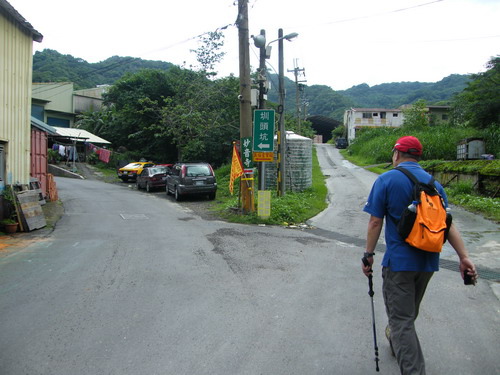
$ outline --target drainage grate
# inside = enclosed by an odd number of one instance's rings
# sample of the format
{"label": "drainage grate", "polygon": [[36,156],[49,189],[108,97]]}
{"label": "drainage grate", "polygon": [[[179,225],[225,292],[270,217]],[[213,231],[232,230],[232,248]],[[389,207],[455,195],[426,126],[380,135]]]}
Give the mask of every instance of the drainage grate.
{"label": "drainage grate", "polygon": [[[478,274],[480,279],[492,281],[500,281],[500,270],[486,268],[484,267],[476,266],[476,270]],[[459,262],[451,260],[444,259],[440,259],[440,267],[450,270],[459,272]]]}
{"label": "drainage grate", "polygon": [[149,218],[144,214],[120,214],[121,218],[125,220],[148,220]]}
{"label": "drainage grate", "polygon": [[[359,247],[363,247],[366,241],[362,239],[318,228],[314,228],[310,230],[310,234],[311,233],[327,238],[344,242]],[[477,271],[480,279],[492,281],[500,282],[500,270],[496,269],[492,269],[484,267],[476,266]],[[449,270],[459,272],[459,265],[458,261],[445,259],[440,258],[440,267]],[[381,253],[385,252],[385,246],[378,244],[376,248],[376,251]]]}

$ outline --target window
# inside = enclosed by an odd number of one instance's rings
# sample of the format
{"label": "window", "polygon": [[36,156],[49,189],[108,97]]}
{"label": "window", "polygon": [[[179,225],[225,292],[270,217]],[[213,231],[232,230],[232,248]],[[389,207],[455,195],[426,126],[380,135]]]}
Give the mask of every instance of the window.
{"label": "window", "polygon": [[372,113],[364,112],[363,113],[363,118],[367,119],[372,118]]}
{"label": "window", "polygon": [[50,117],[48,117],[47,120],[47,124],[52,126],[69,128],[70,126],[70,120],[58,118]]}
{"label": "window", "polygon": [[381,119],[385,119],[386,117],[386,112],[381,112],[380,115]]}
{"label": "window", "polygon": [[378,113],[373,113],[372,116],[374,117],[378,117]]}
{"label": "window", "polygon": [[393,117],[398,117],[398,113],[393,113]]}

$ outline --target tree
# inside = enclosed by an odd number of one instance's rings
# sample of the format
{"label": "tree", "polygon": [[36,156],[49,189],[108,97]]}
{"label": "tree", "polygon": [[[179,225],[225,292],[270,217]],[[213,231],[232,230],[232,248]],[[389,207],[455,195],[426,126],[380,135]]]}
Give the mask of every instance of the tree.
{"label": "tree", "polygon": [[171,136],[178,149],[178,160],[186,160],[205,159],[214,164],[220,164],[230,155],[231,141],[239,137],[239,104],[237,98],[239,86],[238,80],[234,77],[230,77],[213,81],[207,80],[202,72],[198,73],[187,70],[180,72],[176,82],[182,87],[182,91],[178,91],[175,97],[168,98],[162,112],[162,120],[161,131]]}
{"label": "tree", "polygon": [[427,115],[428,110],[427,105],[425,100],[418,100],[416,103],[407,108],[403,109],[404,119],[403,128],[413,131],[424,130],[429,126],[429,119]]}
{"label": "tree", "polygon": [[201,71],[207,76],[214,76],[218,73],[214,72],[215,64],[220,62],[225,55],[225,52],[220,52],[220,50],[224,44],[224,37],[223,33],[219,31],[213,32],[208,32],[200,36],[199,41],[201,45],[195,50],[189,50],[197,54],[197,60],[201,67]]}
{"label": "tree", "polygon": [[162,109],[165,105],[165,99],[175,95],[177,89],[172,81],[174,68],[166,72],[158,70],[143,70],[134,74],[127,74],[113,85],[104,97],[104,104],[112,110],[114,115],[109,126],[113,129],[107,139],[111,141],[115,147],[122,146],[129,150],[139,151],[143,157],[157,161],[172,161],[175,157],[176,151],[171,139],[168,135],[156,132],[156,127],[161,124],[161,115]]}
{"label": "tree", "polygon": [[453,121],[455,125],[468,125],[482,129],[500,125],[500,55],[489,61],[486,66],[488,71],[473,75],[471,81],[461,94],[456,97],[452,106],[452,111]]}

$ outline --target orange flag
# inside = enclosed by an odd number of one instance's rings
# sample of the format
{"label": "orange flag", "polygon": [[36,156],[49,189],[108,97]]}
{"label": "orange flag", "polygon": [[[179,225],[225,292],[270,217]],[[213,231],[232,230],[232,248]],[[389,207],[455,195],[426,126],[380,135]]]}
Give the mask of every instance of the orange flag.
{"label": "orange flag", "polygon": [[229,189],[230,192],[232,196],[233,194],[233,188],[234,182],[236,179],[244,174],[242,162],[240,157],[236,148],[236,144],[234,142],[233,144],[233,149],[232,160],[230,176]]}

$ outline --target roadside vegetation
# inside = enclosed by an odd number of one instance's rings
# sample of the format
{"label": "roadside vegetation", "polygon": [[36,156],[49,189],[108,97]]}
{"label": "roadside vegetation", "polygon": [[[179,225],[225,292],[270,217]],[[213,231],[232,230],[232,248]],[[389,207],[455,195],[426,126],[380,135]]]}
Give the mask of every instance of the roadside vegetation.
{"label": "roadside vegetation", "polygon": [[450,203],[457,205],[500,223],[500,200],[498,186],[498,179],[500,175],[500,160],[472,160],[456,161],[457,145],[461,140],[468,138],[480,138],[485,140],[486,150],[495,155],[497,159],[500,155],[500,132],[499,125],[494,123],[490,127],[458,126],[455,122],[430,126],[425,115],[425,103],[420,101],[405,114],[405,122],[401,128],[391,128],[369,129],[361,131],[349,148],[341,151],[344,157],[355,164],[363,166],[372,171],[379,174],[391,169],[391,156],[392,148],[398,138],[408,135],[413,135],[420,139],[424,147],[422,166],[425,170],[453,173],[479,174],[489,177],[483,185],[480,190],[471,182],[465,181],[451,182],[445,186]]}
{"label": "roadside vegetation", "polygon": [[[327,190],[325,183],[325,178],[320,169],[317,159],[315,149],[313,149],[313,161],[312,186],[304,191],[300,192],[295,192],[287,191],[284,196],[277,196],[276,190],[272,190],[271,205],[271,216],[266,219],[259,218],[256,212],[243,215],[238,208],[239,206],[239,178],[235,183],[234,195],[229,194],[230,165],[226,165],[220,168],[215,171],[217,177],[218,187],[217,198],[211,209],[215,214],[229,221],[234,222],[252,224],[294,225],[303,224],[307,220],[324,210],[327,206],[326,200]],[[258,176],[256,176],[255,185],[257,185],[257,180]]]}
{"label": "roadside vegetation", "polygon": [[[213,64],[221,60],[216,49],[210,48],[211,42],[219,42],[219,34],[208,35],[208,42],[197,51],[199,66],[197,72],[177,67],[164,71],[142,71],[124,76],[110,88],[105,99],[106,106],[101,112],[81,116],[79,123],[81,127],[111,140],[116,147],[113,158],[130,161],[142,158],[159,163],[187,160],[207,160],[216,168],[219,190],[213,207],[214,213],[230,221],[251,223],[288,224],[303,223],[326,207],[326,188],[315,155],[313,159],[313,186],[303,192],[289,192],[281,198],[273,192],[271,217],[263,221],[254,214],[241,215],[239,211],[238,189],[232,197],[228,191],[232,142],[239,138],[238,81],[235,77],[217,78]],[[423,100],[414,100],[405,112],[405,122],[401,128],[362,129],[343,154],[347,159],[376,173],[382,173],[390,169],[391,149],[400,136],[411,135],[418,137],[424,145],[423,159],[432,163],[456,159],[456,148],[459,141],[468,138],[481,138],[485,140],[486,152],[500,159],[500,84],[500,55],[490,60],[484,73],[471,75],[466,88],[446,103],[431,103],[441,105],[451,105],[451,119],[445,123],[430,118],[426,112],[427,103]],[[475,189],[452,185],[447,186],[451,202],[499,221],[498,204],[498,163],[492,159],[492,188],[486,189],[491,195],[480,195]],[[285,120],[286,130],[294,130],[296,120],[288,115]],[[343,128],[339,127],[333,131],[334,137],[345,137]],[[312,137],[309,133],[305,134],[303,125],[301,135]]]}

